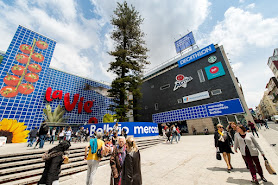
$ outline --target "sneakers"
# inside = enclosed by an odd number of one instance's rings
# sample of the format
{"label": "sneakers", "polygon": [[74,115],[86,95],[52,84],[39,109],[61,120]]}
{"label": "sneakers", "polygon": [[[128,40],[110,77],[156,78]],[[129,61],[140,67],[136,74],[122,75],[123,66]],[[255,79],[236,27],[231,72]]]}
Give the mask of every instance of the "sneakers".
{"label": "sneakers", "polygon": [[265,182],[267,182],[267,180],[263,177],[261,177],[261,180]]}
{"label": "sneakers", "polygon": [[251,182],[257,185],[259,185],[259,183],[257,179],[253,179]]}

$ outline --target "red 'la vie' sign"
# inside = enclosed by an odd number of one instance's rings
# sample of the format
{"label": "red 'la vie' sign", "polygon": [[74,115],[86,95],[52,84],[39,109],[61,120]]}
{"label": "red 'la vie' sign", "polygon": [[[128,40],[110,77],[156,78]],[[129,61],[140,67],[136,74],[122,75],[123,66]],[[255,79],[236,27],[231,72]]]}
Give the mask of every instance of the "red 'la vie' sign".
{"label": "red 'la vie' sign", "polygon": [[[82,111],[84,97],[81,97],[80,100],[79,99],[79,94],[75,94],[74,97],[73,101],[74,102],[70,103],[70,93],[66,93],[64,97],[64,104],[67,111],[72,111],[75,107],[77,103],[78,102],[78,113],[81,113]],[[56,98],[62,99],[63,93],[63,91],[61,90],[56,90],[52,93],[52,88],[50,87],[48,87],[46,91],[46,95],[45,96],[47,101],[51,102],[54,99],[58,99]],[[92,112],[91,108],[93,107],[93,102],[95,101],[86,101],[84,104],[84,108],[85,112],[90,113]],[[51,94],[52,94],[52,98],[51,99]],[[79,100],[79,103],[78,101]]]}

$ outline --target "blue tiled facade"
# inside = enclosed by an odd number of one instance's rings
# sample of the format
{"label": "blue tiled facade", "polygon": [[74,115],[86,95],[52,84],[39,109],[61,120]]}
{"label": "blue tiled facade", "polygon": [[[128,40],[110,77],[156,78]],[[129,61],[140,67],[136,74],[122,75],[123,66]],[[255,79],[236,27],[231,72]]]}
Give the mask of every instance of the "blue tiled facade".
{"label": "blue tiled facade", "polygon": [[[63,99],[66,92],[70,94],[71,103],[74,94],[80,94],[80,97],[84,97],[84,102],[91,100],[95,100],[92,108],[92,113],[86,113],[82,108],[82,112],[78,115],[77,108],[77,104],[71,112],[66,112],[64,117],[69,117],[66,123],[83,123],[88,122],[89,118],[96,117],[101,123],[104,114],[113,112],[108,111],[107,108],[112,103],[110,99],[95,92],[90,90],[88,91],[83,90],[86,83],[92,86],[97,87],[102,86],[100,87],[110,88],[110,86],[90,80],[53,69],[49,68],[52,56],[55,48],[56,42],[50,39],[23,27],[19,26],[16,32],[0,66],[0,85],[1,89],[7,86],[3,81],[7,74],[14,75],[11,69],[16,64],[24,66],[27,65],[19,63],[15,58],[16,55],[22,53],[18,46],[23,44],[27,44],[31,46],[34,38],[45,42],[48,44],[48,48],[44,50],[35,47],[34,52],[41,53],[44,57],[44,61],[40,63],[31,60],[31,64],[35,63],[41,65],[42,69],[38,74],[39,76],[39,80],[32,84],[34,87],[34,91],[27,95],[18,93],[15,97],[6,98],[6,97],[0,96],[0,120],[5,119],[3,118],[15,119],[20,122],[24,122],[28,126],[27,130],[35,126],[39,126],[44,119],[43,110],[48,102],[45,99],[45,92],[48,87],[52,88],[52,93],[56,90],[63,90]],[[59,104],[64,107],[64,100],[55,99],[49,103],[53,110]],[[24,77],[22,83],[27,83]]]}

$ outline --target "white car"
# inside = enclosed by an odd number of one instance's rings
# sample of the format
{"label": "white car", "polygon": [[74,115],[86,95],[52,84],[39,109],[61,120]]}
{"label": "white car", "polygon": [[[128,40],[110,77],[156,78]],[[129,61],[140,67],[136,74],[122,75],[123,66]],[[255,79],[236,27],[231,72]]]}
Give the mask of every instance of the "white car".
{"label": "white car", "polygon": [[271,120],[276,123],[278,123],[278,115],[275,115],[271,117]]}

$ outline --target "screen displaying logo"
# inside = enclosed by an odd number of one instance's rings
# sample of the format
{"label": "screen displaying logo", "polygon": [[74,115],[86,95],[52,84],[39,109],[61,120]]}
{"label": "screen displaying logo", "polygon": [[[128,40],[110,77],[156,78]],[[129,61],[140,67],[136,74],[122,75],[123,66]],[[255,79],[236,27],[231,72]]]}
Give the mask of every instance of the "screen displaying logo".
{"label": "screen displaying logo", "polygon": [[217,57],[215,56],[211,56],[208,58],[208,62],[212,64],[213,63],[217,61]]}
{"label": "screen displaying logo", "polygon": [[218,72],[219,70],[220,69],[216,66],[215,66],[210,69],[210,73],[214,74]]}
{"label": "screen displaying logo", "polygon": [[221,62],[217,62],[219,63],[216,63],[207,67],[205,67],[205,69],[207,76],[208,80],[209,80],[225,75],[225,72]]}
{"label": "screen displaying logo", "polygon": [[189,33],[183,37],[176,41],[175,42],[176,52],[178,53],[191,46],[195,44],[196,43],[192,32]]}
{"label": "screen displaying logo", "polygon": [[188,77],[184,77],[184,75],[180,74],[176,76],[176,80],[175,85],[173,91],[174,91],[180,88],[181,87],[185,88],[187,87],[187,83],[191,81],[193,78],[190,76]]}

